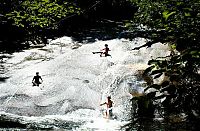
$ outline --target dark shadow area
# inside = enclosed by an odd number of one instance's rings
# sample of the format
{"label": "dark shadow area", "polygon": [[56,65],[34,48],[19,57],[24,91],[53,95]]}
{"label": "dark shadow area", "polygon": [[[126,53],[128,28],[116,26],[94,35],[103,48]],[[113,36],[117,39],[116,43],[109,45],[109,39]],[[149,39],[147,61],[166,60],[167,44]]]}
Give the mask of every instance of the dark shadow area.
{"label": "dark shadow area", "polygon": [[155,131],[159,130],[168,131],[196,131],[200,128],[199,124],[200,124],[198,121],[182,122],[169,122],[161,120],[158,120],[150,118],[139,118],[135,120],[130,123],[124,127],[126,130],[127,131],[131,131],[135,130],[140,131]]}
{"label": "dark shadow area", "polygon": [[[11,22],[9,21],[8,23],[5,18],[1,18],[0,16],[0,20],[2,20],[2,22],[0,22],[0,30],[1,28],[0,33],[1,33],[0,38],[0,52],[6,53],[10,53],[18,51],[21,51],[22,49],[29,48],[29,45],[26,43],[24,43],[26,39],[27,33],[25,30],[18,28],[20,27],[13,26]],[[5,20],[6,22],[4,22]]]}
{"label": "dark shadow area", "polygon": [[5,81],[11,77],[0,77],[0,83],[3,82],[7,82]]}
{"label": "dark shadow area", "polygon": [[74,40],[82,43],[86,43],[95,42],[97,40],[109,40],[119,38],[121,32],[127,28],[123,27],[123,22],[116,22],[111,20],[105,19],[103,19],[96,22],[89,26],[89,25],[82,28],[80,28],[76,30],[71,31],[66,33],[66,35],[72,36]]}
{"label": "dark shadow area", "polygon": [[124,30],[129,30],[128,28],[123,25],[125,25],[125,21],[130,20],[132,20],[135,13],[137,9],[138,8],[129,1],[109,0],[102,0],[98,1],[78,1],[77,4],[81,7],[86,9],[81,13],[83,14],[78,15],[62,20],[59,24],[59,29],[57,34],[69,36],[73,37],[75,41],[82,42],[93,42],[97,40],[108,40],[112,39],[119,38],[121,32],[126,31]]}
{"label": "dark shadow area", "polygon": [[26,128],[26,125],[16,121],[15,123],[15,121],[11,121],[5,120],[0,118],[0,128]]}
{"label": "dark shadow area", "polygon": [[7,82],[5,81],[11,77],[8,77],[2,74],[5,74],[7,71],[7,69],[4,64],[5,64],[5,59],[8,59],[12,57],[12,55],[10,54],[1,54],[0,52],[0,83],[5,82]]}

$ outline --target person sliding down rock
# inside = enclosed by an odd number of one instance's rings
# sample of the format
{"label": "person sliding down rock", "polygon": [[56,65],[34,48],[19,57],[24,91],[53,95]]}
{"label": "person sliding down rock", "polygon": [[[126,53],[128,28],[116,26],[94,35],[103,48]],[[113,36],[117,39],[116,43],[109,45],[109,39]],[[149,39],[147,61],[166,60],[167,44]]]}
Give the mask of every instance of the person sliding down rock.
{"label": "person sliding down rock", "polygon": [[110,51],[111,51],[108,47],[107,43],[106,45],[105,43],[105,48],[103,50],[102,48],[100,52],[93,52],[93,54],[95,54],[100,53],[100,57],[105,56],[103,57],[111,56],[111,55],[107,53]]}
{"label": "person sliding down rock", "polygon": [[108,54],[108,50],[109,51],[111,50],[109,49],[107,44],[105,44],[105,48],[100,51],[103,51],[100,55],[101,58],[104,53],[105,57],[107,56],[111,56]]}

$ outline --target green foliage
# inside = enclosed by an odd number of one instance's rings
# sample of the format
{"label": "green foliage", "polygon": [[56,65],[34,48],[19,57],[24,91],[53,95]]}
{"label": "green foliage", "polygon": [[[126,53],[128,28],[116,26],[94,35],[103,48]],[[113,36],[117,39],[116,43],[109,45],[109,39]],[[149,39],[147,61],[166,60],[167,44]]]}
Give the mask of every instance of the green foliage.
{"label": "green foliage", "polygon": [[18,6],[12,9],[11,12],[10,12],[5,15],[9,18],[8,19],[12,20],[14,25],[28,29],[31,28],[40,28],[51,27],[55,27],[55,25],[58,21],[67,16],[73,14],[78,14],[79,12],[79,8],[75,7],[76,6],[72,4],[67,2],[63,2],[62,4],[58,4],[56,1],[51,2],[50,0],[35,0],[33,1],[27,0],[22,2],[18,5]]}
{"label": "green foliage", "polygon": [[[78,7],[73,3],[71,3],[65,0],[64,1],[58,0],[26,0],[22,1],[12,0],[1,0],[0,9],[0,20],[1,34],[3,34],[3,36],[0,41],[0,50],[7,51],[12,51],[19,50],[23,48],[29,48],[29,43],[31,43],[26,41],[30,41],[34,44],[41,44],[39,43],[47,44],[47,39],[50,38],[55,37],[58,26],[60,22],[64,19],[66,19],[72,16],[79,15],[80,13],[80,8]],[[25,44],[22,43],[27,43]]]}
{"label": "green foliage", "polygon": [[138,7],[138,11],[134,17],[133,21],[136,23],[132,26],[137,26],[142,24],[150,30],[154,31],[154,33],[148,34],[148,38],[152,40],[152,42],[161,42],[168,43],[172,49],[172,53],[170,56],[163,58],[158,58],[154,60],[150,60],[149,63],[150,67],[146,69],[145,73],[149,73],[154,79],[156,79],[163,75],[169,79],[161,84],[154,84],[146,88],[146,90],[153,88],[161,96],[156,96],[152,99],[157,100],[165,98],[165,99],[161,104],[159,103],[157,107],[164,110],[165,113],[185,113],[189,118],[194,117],[198,118],[200,113],[200,76],[199,72],[200,68],[200,50],[199,46],[200,40],[200,0],[165,0],[161,1],[157,0],[130,0]]}
{"label": "green foliage", "polygon": [[150,29],[163,30],[167,31],[168,34],[164,37],[163,35],[163,39],[170,41],[175,40],[181,37],[187,37],[191,39],[194,39],[198,37],[199,33],[198,34],[200,27],[199,29],[200,20],[199,22],[200,16],[199,10],[200,4],[199,0],[182,0],[178,1],[172,0],[164,0],[161,2],[157,0],[152,1],[150,0],[142,0],[144,1],[136,0],[131,0],[136,4],[137,4],[139,9],[134,18],[134,22],[140,24],[142,24],[149,27]]}
{"label": "green foliage", "polygon": [[165,19],[166,22],[168,19],[168,17],[176,13],[175,11],[171,12],[170,13],[167,9],[167,11],[165,11],[161,14],[163,14],[163,18]]}

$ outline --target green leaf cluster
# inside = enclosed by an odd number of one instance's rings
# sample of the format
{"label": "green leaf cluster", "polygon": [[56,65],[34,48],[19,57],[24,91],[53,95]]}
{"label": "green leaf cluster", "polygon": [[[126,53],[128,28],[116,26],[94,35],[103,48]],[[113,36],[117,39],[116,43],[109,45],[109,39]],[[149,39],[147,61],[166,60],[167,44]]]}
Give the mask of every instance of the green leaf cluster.
{"label": "green leaf cluster", "polygon": [[55,24],[60,20],[70,15],[74,14],[78,14],[80,13],[80,9],[73,4],[68,2],[64,1],[61,3],[59,3],[55,0],[56,1],[44,0],[37,0],[29,1],[31,0],[26,0],[24,1],[23,1],[17,6],[12,9],[11,10],[11,11],[6,14],[6,17],[11,20],[12,20],[14,25],[28,29],[31,28],[38,28],[55,27]]}

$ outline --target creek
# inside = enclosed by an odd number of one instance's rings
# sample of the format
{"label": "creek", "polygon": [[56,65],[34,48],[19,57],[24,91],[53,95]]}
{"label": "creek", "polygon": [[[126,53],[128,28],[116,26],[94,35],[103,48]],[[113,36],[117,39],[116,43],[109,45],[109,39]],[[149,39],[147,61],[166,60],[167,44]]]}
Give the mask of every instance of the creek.
{"label": "creek", "polygon": [[[132,98],[131,92],[135,91],[139,93],[143,93],[143,88],[146,83],[142,80],[137,78],[136,74],[140,71],[148,67],[147,62],[152,58],[165,56],[169,54],[168,46],[158,43],[148,48],[143,48],[139,50],[131,50],[134,48],[140,46],[148,40],[141,38],[136,38],[132,40],[126,39],[98,40],[86,43],[78,43],[69,37],[65,36],[54,40],[51,40],[47,46],[43,47],[26,50],[9,55],[8,59],[3,59],[1,65],[4,71],[1,75],[4,80],[0,82],[0,115],[1,121],[17,123],[19,128],[44,129],[57,129],[80,130],[124,130],[123,126],[130,122],[132,111],[131,103],[130,99]],[[114,119],[104,119],[102,112],[105,107],[99,104],[105,102],[107,96],[111,96],[114,103],[113,108]],[[39,72],[44,82],[39,87],[33,86],[31,82],[36,72]],[[92,54],[92,52],[99,51],[103,48],[106,43],[111,51],[108,53],[112,56],[104,57],[100,57],[99,54]],[[2,127],[2,129],[11,129],[11,127]],[[17,126],[12,128],[17,129]]]}

